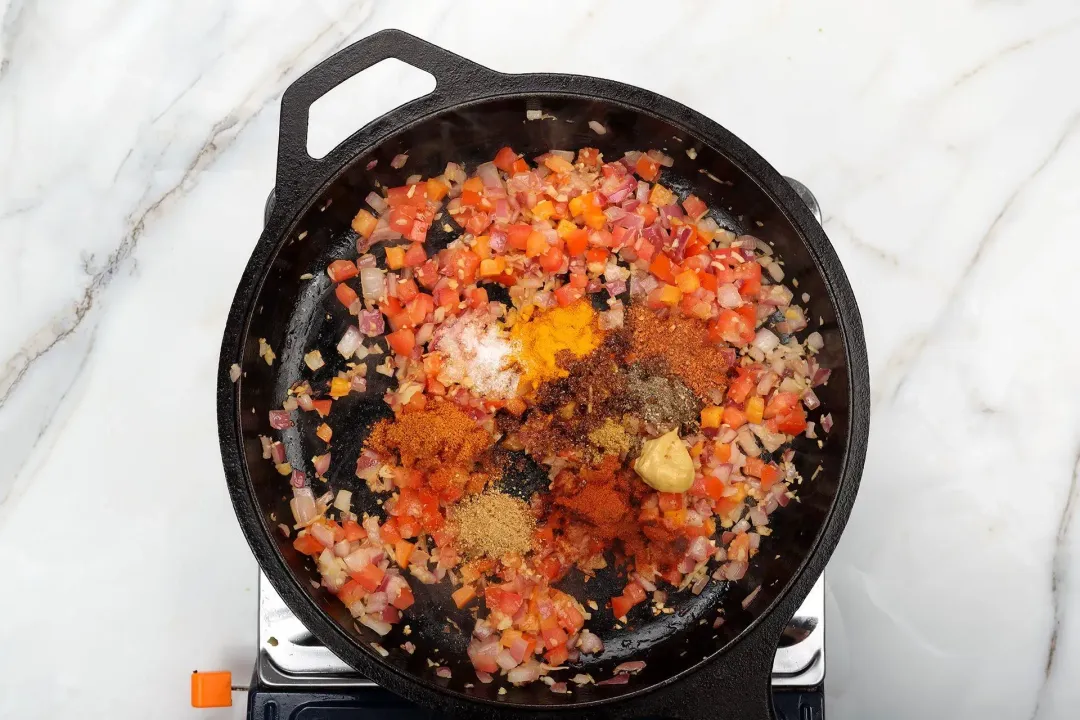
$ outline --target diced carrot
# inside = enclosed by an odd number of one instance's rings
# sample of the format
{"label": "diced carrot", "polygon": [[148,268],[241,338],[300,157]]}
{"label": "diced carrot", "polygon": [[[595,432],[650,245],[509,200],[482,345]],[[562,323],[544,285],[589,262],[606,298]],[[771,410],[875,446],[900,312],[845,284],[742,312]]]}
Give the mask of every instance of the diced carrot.
{"label": "diced carrot", "polygon": [[428,199],[437,202],[443,199],[449,191],[449,185],[437,178],[431,178],[426,181],[425,191]]}
{"label": "diced carrot", "polygon": [[404,267],[405,249],[399,246],[386,248],[386,263],[388,268],[395,270]]}
{"label": "diced carrot", "polygon": [[676,283],[680,291],[684,293],[692,293],[700,287],[700,282],[697,273],[691,270],[685,270],[676,276]]}
{"label": "diced carrot", "polygon": [[763,421],[764,405],[764,399],[758,396],[754,396],[747,401],[746,410],[747,421],[752,424],[759,424]]}
{"label": "diced carrot", "polygon": [[535,219],[543,221],[550,219],[555,212],[554,204],[549,200],[545,199],[537,203],[532,209],[532,214]]}
{"label": "diced carrot", "polygon": [[354,218],[351,223],[351,228],[362,237],[366,239],[371,235],[377,224],[377,220],[368,210],[360,209]]}
{"label": "diced carrot", "polygon": [[359,299],[358,295],[351,287],[344,283],[339,283],[335,288],[335,295],[344,307],[348,308]]}
{"label": "diced carrot", "polygon": [[319,399],[311,401],[314,408],[321,417],[325,417],[329,415],[332,407],[332,400],[326,399]]}
{"label": "diced carrot", "polygon": [[723,408],[719,406],[706,406],[701,412],[701,426],[704,428],[719,428],[723,413]]}
{"label": "diced carrot", "polygon": [[325,423],[321,423],[316,430],[316,435],[323,441],[328,443],[331,441],[333,432],[331,427]]}
{"label": "diced carrot", "polygon": [[415,548],[414,544],[403,539],[395,542],[395,560],[402,569],[406,569],[409,564],[409,559]]}
{"label": "diced carrot", "polygon": [[746,423],[747,419],[745,414],[739,409],[728,405],[724,409],[722,421],[733,429],[737,429]]}
{"label": "diced carrot", "polygon": [[329,393],[333,399],[340,398],[348,395],[351,389],[351,383],[347,378],[341,377],[335,377],[331,379]]}

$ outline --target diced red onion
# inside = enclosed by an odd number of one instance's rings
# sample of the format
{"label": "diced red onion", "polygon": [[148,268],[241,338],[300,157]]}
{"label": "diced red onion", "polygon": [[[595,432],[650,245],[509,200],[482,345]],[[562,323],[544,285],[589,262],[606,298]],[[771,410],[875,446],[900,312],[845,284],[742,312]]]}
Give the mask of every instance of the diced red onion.
{"label": "diced red onion", "polygon": [[646,661],[630,661],[622,663],[615,667],[614,672],[618,674],[630,673],[631,674],[639,672],[646,667]]}
{"label": "diced red onion", "polygon": [[600,686],[615,685],[621,685],[628,684],[630,677],[628,673],[620,673],[609,679],[597,682],[596,685]]}
{"label": "diced red onion", "polygon": [[295,488],[302,488],[306,486],[306,474],[298,470],[293,470],[291,474],[290,481],[291,485]]}
{"label": "diced red onion", "polygon": [[375,211],[377,215],[385,212],[388,208],[387,201],[379,194],[373,191],[366,196],[365,200],[370,207]]}
{"label": "diced red onion", "polygon": [[752,345],[767,354],[776,348],[779,344],[779,340],[778,336],[768,329],[763,327],[759,329],[753,341]]}
{"label": "diced red onion", "polygon": [[362,337],[359,328],[355,326],[350,326],[345,332],[337,345],[337,350],[340,355],[347,359],[352,357],[360,346],[362,341]]}
{"label": "diced red onion", "polygon": [[286,453],[284,445],[279,441],[273,443],[270,448],[271,454],[271,458],[274,464],[280,464],[285,462],[286,458]]}
{"label": "diced red onion", "polygon": [[733,309],[739,307],[742,303],[741,295],[735,285],[730,283],[727,283],[717,288],[717,301],[720,306],[727,309]]}
{"label": "diced red onion", "polygon": [[407,162],[409,158],[408,154],[403,153],[394,156],[394,157],[391,161],[390,166],[394,169],[399,169],[403,167]]}
{"label": "diced red onion", "polygon": [[692,542],[687,552],[687,557],[691,559],[696,563],[705,560],[711,553],[709,540],[703,536],[696,536]]}
{"label": "diced red onion", "polygon": [[391,624],[367,615],[362,615],[359,619],[360,623],[376,632],[379,636],[385,636],[393,629]]}
{"label": "diced red onion", "polygon": [[602,639],[597,635],[586,629],[583,629],[579,640],[579,649],[582,654],[593,654],[603,652],[604,647]]}
{"label": "diced red onion", "polygon": [[287,411],[283,410],[271,410],[269,413],[269,422],[272,428],[279,430],[283,430],[293,427],[293,423]]}
{"label": "diced red onion", "polygon": [[375,304],[384,298],[386,294],[385,278],[382,270],[378,268],[364,268],[360,270],[360,275],[362,287],[362,294],[365,301],[370,304]]}
{"label": "diced red onion", "polygon": [[673,158],[658,150],[652,149],[647,152],[646,155],[655,162],[665,167],[672,167],[674,163]]}
{"label": "diced red onion", "polygon": [[377,310],[363,310],[358,313],[358,332],[370,337],[382,336],[385,332],[385,322],[382,313]]}
{"label": "diced red onion", "polygon": [[831,374],[831,369],[821,368],[814,373],[811,384],[813,387],[817,387],[827,383]]}
{"label": "diced red onion", "polygon": [[508,681],[514,684],[524,684],[532,682],[538,679],[541,673],[541,669],[538,663],[530,661],[511,670],[507,676]]}
{"label": "diced red onion", "polygon": [[477,175],[482,181],[485,188],[503,188],[503,183],[498,170],[492,162],[487,162],[479,165],[476,170]]}
{"label": "diced red onion", "polygon": [[604,135],[607,133],[607,129],[604,125],[599,122],[595,120],[589,120],[588,125],[596,134],[600,135]]}
{"label": "diced red onion", "polygon": [[306,412],[314,411],[313,399],[307,393],[297,396],[297,402],[300,409]]}
{"label": "diced red onion", "polygon": [[681,573],[686,574],[693,572],[697,566],[697,562],[691,558],[687,557],[680,561],[678,569]]}
{"label": "diced red onion", "polygon": [[383,242],[398,239],[402,237],[400,232],[390,227],[389,222],[386,215],[380,217],[370,237],[366,241],[362,237],[358,238],[357,245],[358,252],[363,252],[374,245]]}
{"label": "diced red onion", "polygon": [[350,391],[360,393],[364,393],[367,389],[367,380],[365,376],[355,375],[350,379]]}
{"label": "diced red onion", "polygon": [[761,536],[756,533],[750,532],[752,533],[748,533],[749,540],[749,545],[751,549],[759,549],[760,545],[760,540]]}
{"label": "diced red onion", "polygon": [[352,543],[346,540],[342,540],[334,544],[333,549],[335,556],[343,558],[353,551]]}
{"label": "diced red onion", "polygon": [[821,416],[820,420],[823,431],[827,433],[831,432],[833,425],[833,419],[831,413]]}
{"label": "diced red onion", "polygon": [[707,585],[709,580],[709,576],[705,576],[700,578],[695,582],[691,588],[692,595],[699,595]]}
{"label": "diced red onion", "polygon": [[760,592],[762,587],[760,585],[753,590],[741,601],[741,605],[743,609],[747,608]]}
{"label": "diced red onion", "polygon": [[[271,452],[273,444],[272,439],[266,436],[260,435],[259,438],[262,450],[262,459],[271,459]],[[281,459],[281,463],[285,458]]]}
{"label": "diced red onion", "polygon": [[445,666],[441,666],[436,669],[436,675],[441,678],[448,679],[452,678],[452,672],[451,668]]}
{"label": "diced red onion", "polygon": [[560,694],[567,694],[569,691],[566,682],[557,682],[552,684],[549,688],[551,693]]}
{"label": "diced red onion", "polygon": [[308,524],[319,515],[313,494],[310,488],[293,488],[294,497],[290,504],[297,525],[303,526]]}
{"label": "diced red onion", "polygon": [[329,469],[331,462],[331,453],[326,453],[326,454],[315,456],[313,460],[314,468],[317,476],[324,476]]}
{"label": "diced red onion", "polygon": [[486,684],[490,684],[493,680],[493,676],[486,672],[477,670],[476,673],[477,677],[482,683]]}
{"label": "diced red onion", "polygon": [[515,659],[509,649],[503,647],[499,652],[496,658],[496,661],[500,668],[508,671],[514,669],[520,664],[521,660]]}
{"label": "diced red onion", "polygon": [[802,402],[808,410],[813,410],[821,406],[820,400],[812,389],[808,389],[803,392]]}
{"label": "diced red onion", "polygon": [[742,579],[745,575],[748,569],[748,564],[745,562],[730,561],[724,567],[724,574],[725,578],[731,581],[737,581]]}

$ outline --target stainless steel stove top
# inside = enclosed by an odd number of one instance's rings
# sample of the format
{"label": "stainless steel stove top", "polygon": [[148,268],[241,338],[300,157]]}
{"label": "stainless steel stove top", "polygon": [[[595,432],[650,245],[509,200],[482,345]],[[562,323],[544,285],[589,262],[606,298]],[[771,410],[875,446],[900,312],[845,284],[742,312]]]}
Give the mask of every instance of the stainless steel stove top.
{"label": "stainless steel stove top", "polygon": [[[321,687],[325,688],[372,687],[375,683],[361,675],[324,647],[292,613],[261,572],[259,586],[259,650],[256,670],[260,681],[270,687]],[[824,642],[824,577],[818,581],[788,627],[774,660],[772,680],[774,687],[815,687],[824,679],[825,667]]]}

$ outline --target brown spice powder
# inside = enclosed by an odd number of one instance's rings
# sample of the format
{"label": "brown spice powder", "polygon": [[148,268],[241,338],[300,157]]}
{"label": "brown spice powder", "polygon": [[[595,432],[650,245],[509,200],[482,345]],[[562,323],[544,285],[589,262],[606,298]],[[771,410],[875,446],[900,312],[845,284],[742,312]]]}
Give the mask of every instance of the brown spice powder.
{"label": "brown spice powder", "polygon": [[450,522],[457,528],[457,540],[459,548],[467,558],[487,557],[497,559],[512,553],[523,555],[531,549],[535,520],[526,503],[520,499],[492,490],[477,495],[468,497],[454,507]]}
{"label": "brown spice powder", "polygon": [[713,392],[723,392],[726,386],[726,373],[728,369],[728,359],[721,350],[708,340],[708,330],[704,321],[679,315],[661,319],[653,310],[639,304],[631,307],[628,316],[628,325],[631,337],[631,356],[636,359],[645,359],[658,356],[665,359],[671,372],[678,376],[701,400],[707,401]]}

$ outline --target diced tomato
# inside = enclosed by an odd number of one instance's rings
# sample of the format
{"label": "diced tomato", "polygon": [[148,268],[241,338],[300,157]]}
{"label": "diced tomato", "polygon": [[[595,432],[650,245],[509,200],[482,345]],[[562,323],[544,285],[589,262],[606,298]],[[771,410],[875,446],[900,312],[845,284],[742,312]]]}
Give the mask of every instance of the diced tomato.
{"label": "diced tomato", "polygon": [[566,258],[565,254],[557,247],[551,246],[544,254],[540,256],[539,261],[541,268],[547,272],[556,272],[560,270]]}
{"label": "diced tomato", "polygon": [[600,152],[597,148],[585,147],[578,150],[577,163],[585,165],[586,167],[595,168],[599,163]]}
{"label": "diced tomato", "polygon": [[418,536],[422,531],[422,527],[420,523],[416,518],[407,515],[403,515],[398,518],[397,525],[398,531],[402,538],[413,538]]}
{"label": "diced tomato", "polygon": [[659,174],[660,165],[643,154],[636,163],[635,170],[641,178],[649,182],[655,181]]}
{"label": "diced tomato", "polygon": [[637,604],[645,601],[646,597],[646,593],[643,587],[639,584],[635,582],[630,582],[624,589],[623,596],[630,600],[636,605]]}
{"label": "diced tomato", "polygon": [[649,268],[650,272],[656,277],[664,282],[673,285],[677,283],[671,260],[665,255],[661,253],[655,256],[652,261]]}
{"label": "diced tomato", "polygon": [[553,581],[557,579],[562,575],[563,569],[561,562],[554,555],[550,555],[539,562],[538,570],[549,580]]}
{"label": "diced tomato", "polygon": [[406,250],[404,258],[404,267],[418,267],[424,264],[427,259],[427,255],[422,245],[413,243]]}
{"label": "diced tomato", "polygon": [[351,575],[363,588],[369,592],[375,592],[380,586],[386,573],[379,567],[373,563],[365,566],[358,572],[351,573]]}
{"label": "diced tomato", "polygon": [[453,312],[457,310],[460,302],[460,297],[457,290],[446,285],[437,287],[433,292],[434,303],[438,307],[446,308]]}
{"label": "diced tomato", "polygon": [[492,221],[490,213],[477,211],[471,214],[466,220],[464,226],[467,231],[475,235],[481,234],[490,226]]}
{"label": "diced tomato", "polygon": [[399,588],[397,597],[391,600],[391,604],[396,608],[400,610],[405,610],[412,606],[415,602],[414,594],[408,585],[404,585]]}
{"label": "diced tomato", "polygon": [[545,656],[548,665],[555,667],[561,666],[568,660],[569,654],[568,648],[563,644],[546,651]]}
{"label": "diced tomato", "polygon": [[396,284],[395,290],[397,297],[400,302],[407,303],[411,300],[416,297],[419,291],[415,282],[411,279],[401,279]]}
{"label": "diced tomato", "polygon": [[409,564],[409,559],[415,548],[414,544],[402,539],[396,542],[394,553],[396,562],[402,569],[406,569]]}
{"label": "diced tomato", "polygon": [[730,383],[727,394],[729,399],[741,405],[746,401],[750,393],[756,386],[758,379],[755,372],[748,368],[744,367],[737,368],[737,377]]}
{"label": "diced tomato", "polygon": [[659,208],[672,204],[676,198],[672,192],[658,183],[653,185],[649,193],[648,202]]}
{"label": "diced tomato", "polygon": [[418,185],[407,185],[387,189],[387,203],[392,208],[405,206],[422,207],[426,205],[427,198],[425,188]]}
{"label": "diced tomato", "polygon": [[722,481],[715,477],[707,474],[703,479],[703,493],[714,500],[718,500],[722,498],[726,488]]}
{"label": "diced tomato", "polygon": [[398,355],[409,356],[415,346],[415,334],[413,330],[409,328],[402,328],[394,332],[387,334],[386,338],[391,348]]}
{"label": "diced tomato", "polygon": [[367,537],[367,533],[360,524],[353,520],[346,520],[343,524],[343,528],[345,535],[344,539],[351,542],[360,540]]}
{"label": "diced tomato", "polygon": [[731,406],[724,407],[723,418],[723,423],[736,430],[747,422],[746,415],[738,408]]}
{"label": "diced tomato", "polygon": [[706,204],[699,198],[691,194],[683,201],[682,205],[688,216],[696,220],[704,215],[708,209]]}
{"label": "diced tomato", "polygon": [[570,275],[569,282],[570,286],[582,290],[586,288],[588,284],[588,279],[585,273],[576,273],[572,272]]}
{"label": "diced tomato", "polygon": [[631,600],[623,595],[612,597],[611,601],[613,613],[617,619],[626,617],[627,613],[631,610],[635,603]]}
{"label": "diced tomato", "polygon": [[541,633],[545,647],[552,649],[565,645],[568,639],[566,632],[556,624],[554,627],[546,628],[542,628]]}
{"label": "diced tomato", "polygon": [[411,204],[403,204],[392,207],[387,218],[391,229],[404,235],[408,233],[416,219],[419,208]]}
{"label": "diced tomato", "polygon": [[775,465],[771,463],[764,465],[761,471],[760,478],[760,486],[762,490],[767,491],[780,479],[781,475],[780,469]]}
{"label": "diced tomato", "polygon": [[368,593],[361,584],[354,580],[348,580],[337,593],[337,597],[348,607],[359,601],[363,600]]}
{"label": "diced tomato", "polygon": [[658,493],[660,510],[666,512],[685,508],[685,496],[681,493],[672,493],[663,492]]}
{"label": "diced tomato", "polygon": [[560,307],[566,307],[573,304],[579,300],[584,296],[583,290],[568,284],[562,286],[555,291],[555,297],[557,302]]}
{"label": "diced tomato", "polygon": [[578,257],[584,254],[588,248],[589,234],[585,229],[575,227],[573,231],[569,232],[564,239],[567,253],[572,257]]}
{"label": "diced tomato", "polygon": [[800,407],[794,407],[786,413],[775,418],[777,431],[791,435],[797,435],[806,430],[806,418],[805,411]]}
{"label": "diced tomato", "polygon": [[348,308],[359,299],[358,295],[351,287],[344,283],[339,283],[335,288],[335,294],[337,298],[342,305]]}
{"label": "diced tomato", "polygon": [[475,287],[465,290],[465,298],[471,308],[478,309],[486,306],[489,302],[487,291],[481,287]]}
{"label": "diced tomato", "polygon": [[448,250],[441,258],[445,274],[448,274],[466,285],[474,283],[476,279],[481,260],[477,254],[466,248],[460,247]]}
{"label": "diced tomato", "polygon": [[528,172],[530,168],[527,162],[522,158],[520,158],[514,162],[512,168],[512,174],[516,174]]}
{"label": "diced tomato", "polygon": [[339,283],[357,276],[359,273],[357,266],[352,262],[348,260],[335,260],[328,265],[327,269],[327,273],[331,280]]}
{"label": "diced tomato", "polygon": [[506,228],[507,246],[512,249],[521,251],[525,251],[526,249],[529,236],[533,233],[533,229],[529,224],[510,224]]}
{"label": "diced tomato", "polygon": [[294,540],[293,547],[299,552],[306,555],[317,556],[326,548],[314,536],[309,533],[298,537]]}
{"label": "diced tomato", "polygon": [[464,182],[460,198],[462,205],[473,207],[479,205],[481,201],[484,188],[483,182],[477,175],[469,178]]}
{"label": "diced tomato", "polygon": [[721,463],[727,463],[731,457],[732,449],[730,444],[725,443],[715,442],[713,448],[714,457]]}
{"label": "diced tomato", "polygon": [[610,253],[606,248],[600,247],[596,247],[589,249],[586,253],[586,262],[590,265],[605,265]]}
{"label": "diced tomato", "polygon": [[745,461],[744,468],[744,474],[753,477],[760,477],[762,469],[765,465],[764,461],[757,457],[752,457],[748,456]]}
{"label": "diced tomato", "polygon": [[421,263],[415,272],[415,277],[419,284],[426,289],[431,290],[435,286],[439,279],[438,263],[433,259],[428,259]]}
{"label": "diced tomato", "polygon": [[761,288],[762,272],[761,265],[756,262],[751,261],[740,264],[734,270],[736,280],[741,281],[739,288],[740,294],[744,297],[752,298],[757,296],[760,292]]}
{"label": "diced tomato", "polygon": [[406,304],[405,311],[411,325],[418,326],[423,324],[427,315],[433,311],[435,307],[434,301],[431,295],[419,293]]}
{"label": "diced tomato", "polygon": [[332,400],[326,399],[318,399],[312,401],[312,405],[321,417],[325,417],[330,414],[332,405]]}
{"label": "diced tomato", "polygon": [[414,243],[424,243],[426,240],[426,236],[433,220],[434,214],[431,210],[425,207],[418,212],[410,227],[402,234]]}
{"label": "diced tomato", "polygon": [[798,406],[799,402],[799,394],[791,392],[776,392],[770,397],[769,401],[764,410],[764,417],[768,419],[787,413],[792,409]]}
{"label": "diced tomato", "polygon": [[316,430],[316,435],[322,440],[327,443],[331,441],[333,433],[332,429],[327,423],[321,423]]}
{"label": "diced tomato", "polygon": [[379,535],[383,542],[393,544],[402,539],[397,529],[397,525],[396,518],[390,517],[380,528]]}
{"label": "diced tomato", "polygon": [[756,335],[753,320],[748,321],[745,315],[734,310],[723,309],[717,319],[709,325],[709,338],[714,342],[722,341],[739,346],[744,346],[750,343]]}
{"label": "diced tomato", "polygon": [[645,226],[650,226],[654,223],[658,216],[658,211],[654,206],[646,203],[644,203],[636,208],[634,212],[643,217]]}
{"label": "diced tomato", "polygon": [[514,162],[520,157],[509,147],[502,147],[496,154],[493,162],[498,169],[509,174],[513,173],[513,168]]}
{"label": "diced tomato", "polygon": [[471,585],[465,585],[458,589],[452,593],[452,598],[457,608],[462,609],[471,602],[476,596],[475,588]]}
{"label": "diced tomato", "polygon": [[543,160],[545,166],[554,173],[569,173],[573,171],[574,167],[572,163],[556,155],[550,155]]}

